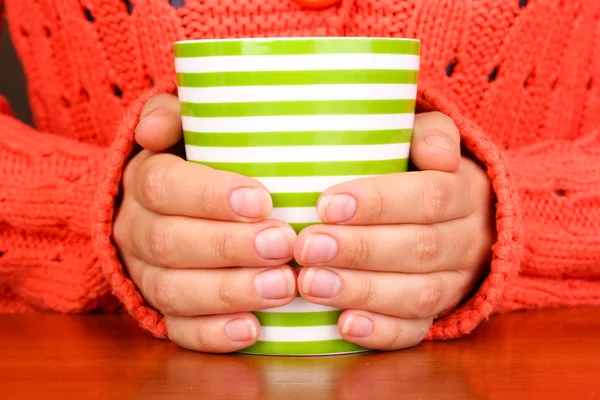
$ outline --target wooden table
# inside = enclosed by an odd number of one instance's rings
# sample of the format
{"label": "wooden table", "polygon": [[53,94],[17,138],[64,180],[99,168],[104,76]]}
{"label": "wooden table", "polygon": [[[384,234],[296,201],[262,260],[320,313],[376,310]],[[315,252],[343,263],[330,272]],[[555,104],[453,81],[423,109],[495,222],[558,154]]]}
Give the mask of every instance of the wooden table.
{"label": "wooden table", "polygon": [[600,398],[600,308],[552,311],[515,313],[493,318],[469,337],[447,342],[424,343],[413,349],[390,353],[374,353],[336,357],[306,358],[284,358],[236,355],[207,355],[185,351],[168,342],[154,339],[139,329],[127,316],[0,315],[0,398],[8,400],[23,399],[89,399],[254,399],[259,400],[282,399],[419,399],[513,398],[540,399],[564,398],[577,399]]}

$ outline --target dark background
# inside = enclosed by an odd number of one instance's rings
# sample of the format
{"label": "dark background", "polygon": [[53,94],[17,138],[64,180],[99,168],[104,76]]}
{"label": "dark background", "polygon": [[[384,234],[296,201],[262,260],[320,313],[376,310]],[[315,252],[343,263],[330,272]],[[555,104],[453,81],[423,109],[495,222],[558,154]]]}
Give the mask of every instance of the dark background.
{"label": "dark background", "polygon": [[25,80],[21,65],[16,55],[6,28],[5,22],[2,32],[0,42],[0,94],[8,99],[12,108],[16,113],[18,118],[26,123],[31,124],[32,120],[27,99]]}

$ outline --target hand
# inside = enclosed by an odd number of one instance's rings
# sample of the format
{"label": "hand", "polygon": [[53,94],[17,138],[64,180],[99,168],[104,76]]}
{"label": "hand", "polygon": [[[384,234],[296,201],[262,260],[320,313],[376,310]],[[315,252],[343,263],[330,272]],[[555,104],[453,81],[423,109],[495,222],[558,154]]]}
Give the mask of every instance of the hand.
{"label": "hand", "polygon": [[495,235],[491,186],[485,171],[469,158],[460,156],[460,138],[457,128],[449,118],[439,113],[424,113],[416,117],[411,159],[421,171],[386,175],[374,178],[356,180],[330,188],[319,198],[318,211],[320,218],[325,224],[308,227],[298,236],[294,257],[304,267],[299,276],[298,288],[302,296],[310,302],[346,309],[338,322],[341,334],[347,340],[366,347],[381,350],[392,350],[416,345],[424,338],[434,319],[453,309],[473,291],[489,259]]}
{"label": "hand", "polygon": [[178,98],[168,95],[159,95],[146,104],[136,131],[136,140],[144,149],[129,162],[124,175],[124,197],[114,225],[114,237],[127,270],[147,301],[164,315],[169,338],[183,347],[205,352],[231,352],[247,347],[257,340],[260,324],[250,311],[286,305],[296,297],[295,273],[286,263],[291,260],[296,235],[290,226],[280,221],[264,219],[273,210],[270,196],[264,187],[253,179],[191,163],[172,153],[182,134]]}

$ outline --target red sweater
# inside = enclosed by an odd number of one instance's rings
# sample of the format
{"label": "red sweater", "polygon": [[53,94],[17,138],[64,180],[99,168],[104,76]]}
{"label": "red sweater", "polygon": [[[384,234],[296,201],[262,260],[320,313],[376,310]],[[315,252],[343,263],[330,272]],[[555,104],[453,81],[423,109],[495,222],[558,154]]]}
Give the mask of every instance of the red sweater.
{"label": "red sweater", "polygon": [[323,10],[309,10],[291,0],[4,0],[9,28],[28,77],[28,90],[37,130],[15,121],[6,102],[0,100],[0,312],[29,312],[47,310],[73,313],[117,309],[121,303],[143,327],[162,337],[166,332],[161,315],[149,307],[123,270],[111,240],[112,222],[118,202],[122,171],[134,145],[133,132],[144,101],[157,92],[174,92],[172,42],[185,38],[269,36],[381,36],[422,38],[423,48],[419,98],[420,110],[440,110],[454,119],[461,130],[463,144],[487,169],[496,194],[498,238],[487,276],[473,296],[450,315],[435,322],[428,338],[450,338],[469,332],[492,313],[525,308],[600,305],[600,2],[596,0],[482,0],[474,2],[455,0],[344,0]]}

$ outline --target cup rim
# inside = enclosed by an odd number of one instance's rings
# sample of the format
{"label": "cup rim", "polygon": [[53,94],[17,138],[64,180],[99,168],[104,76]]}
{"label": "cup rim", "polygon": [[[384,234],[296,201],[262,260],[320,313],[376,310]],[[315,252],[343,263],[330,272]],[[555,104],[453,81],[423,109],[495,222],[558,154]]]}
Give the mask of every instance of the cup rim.
{"label": "cup rim", "polygon": [[316,41],[355,40],[374,40],[397,41],[407,41],[420,42],[420,39],[412,38],[373,37],[365,37],[353,36],[343,37],[345,36],[337,37],[331,37],[321,36],[317,37],[305,36],[300,36],[296,37],[260,37],[213,39],[192,39],[179,41],[175,41],[175,45],[182,44],[205,43],[218,43],[233,42],[237,41],[242,42],[256,42],[290,41],[309,40]]}

